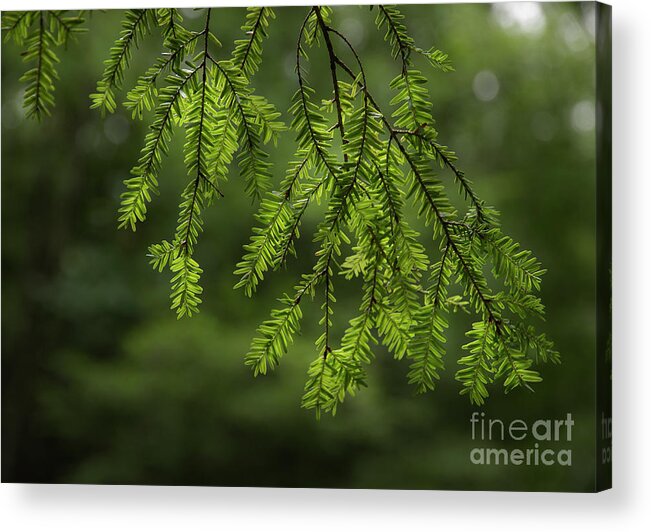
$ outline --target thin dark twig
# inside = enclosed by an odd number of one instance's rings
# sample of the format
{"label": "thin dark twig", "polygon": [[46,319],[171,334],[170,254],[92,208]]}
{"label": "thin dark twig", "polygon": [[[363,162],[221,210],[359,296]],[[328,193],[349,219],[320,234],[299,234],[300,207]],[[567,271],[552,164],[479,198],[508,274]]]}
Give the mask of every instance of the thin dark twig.
{"label": "thin dark twig", "polygon": [[183,243],[186,255],[189,253],[189,240],[194,214],[198,190],[202,175],[201,168],[201,158],[202,138],[204,123],[205,111],[207,67],[208,55],[208,45],[210,32],[209,27],[211,12],[209,7],[207,11],[205,26],[204,47],[202,62],[200,67],[202,70],[202,84],[201,105],[197,143],[197,150],[196,154],[197,162],[197,175],[194,182],[194,186],[192,198],[190,206],[190,212],[184,241]]}
{"label": "thin dark twig", "polygon": [[[333,86],[334,98],[337,114],[337,127],[339,128],[343,144],[345,144],[349,141],[346,139],[343,120],[343,114],[338,84],[336,56],[329,33],[329,29],[322,16],[320,7],[315,7],[315,13],[323,34],[329,57],[329,64]],[[348,162],[348,157],[347,153],[344,153],[344,162]]]}

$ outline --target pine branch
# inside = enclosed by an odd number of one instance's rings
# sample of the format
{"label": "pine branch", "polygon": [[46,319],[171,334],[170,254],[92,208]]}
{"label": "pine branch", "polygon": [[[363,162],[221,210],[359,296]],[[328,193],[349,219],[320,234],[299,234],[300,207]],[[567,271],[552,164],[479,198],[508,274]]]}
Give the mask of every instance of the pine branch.
{"label": "pine branch", "polygon": [[[409,152],[400,139],[398,131],[391,125],[368,90],[366,84],[360,84],[360,88],[367,96],[370,103],[377,111],[389,134],[392,138],[411,170],[426,205],[430,207],[433,218],[429,221],[436,221],[436,226],[443,234],[457,258],[464,276],[488,317],[489,321],[497,324],[498,330],[500,321],[490,303],[490,295],[485,293],[478,275],[471,267],[467,258],[463,256],[457,243],[453,241],[448,222],[451,213],[447,212],[449,208],[447,201],[440,193],[442,189],[437,183],[434,187],[430,187],[427,178],[423,175],[423,171],[427,171],[423,164],[419,167],[415,159],[416,155]],[[354,80],[356,77],[350,68],[340,61],[340,65]],[[339,34],[357,58],[359,57],[350,43],[343,35]],[[412,194],[416,190],[412,188]]]}
{"label": "pine branch", "polygon": [[119,228],[130,228],[135,231],[137,222],[145,220],[147,205],[151,200],[151,196],[158,193],[158,181],[157,176],[160,171],[162,156],[168,152],[172,134],[172,120],[175,111],[180,113],[180,105],[179,100],[185,87],[192,82],[200,67],[195,67],[184,71],[182,75],[172,74],[165,79],[169,85],[160,91],[159,104],[156,110],[155,117],[145,141],[138,164],[131,170],[132,177],[124,181],[127,191],[123,193],[119,213]]}
{"label": "pine branch", "polygon": [[82,28],[81,26],[84,22],[83,17],[79,14],[76,16],[65,16],[66,11],[48,11],[48,14],[52,19],[58,30],[58,35],[56,39],[58,45],[68,46],[67,45],[70,39],[76,34],[87,32],[86,28]]}
{"label": "pine branch", "polygon": [[132,118],[142,119],[144,110],[151,110],[155,105],[157,97],[156,83],[160,76],[170,69],[178,70],[184,57],[193,51],[193,46],[197,39],[204,35],[203,32],[187,34],[184,39],[179,40],[174,37],[169,39],[169,51],[165,52],[147,72],[137,80],[136,86],[127,93],[127,98],[124,104],[126,108],[132,111]]}
{"label": "pine branch", "polygon": [[[295,219],[291,201],[294,189],[298,182],[301,174],[306,174],[306,167],[309,156],[305,156],[295,167],[291,168],[282,193],[271,193],[261,202],[259,211],[256,217],[260,227],[255,228],[250,243],[244,246],[245,254],[242,261],[238,263],[235,274],[241,277],[235,288],[244,287],[245,293],[250,297],[267,270],[275,268],[279,263],[283,263],[292,241],[295,231],[300,220],[300,216]],[[283,247],[283,251],[280,255],[276,250]]]}
{"label": "pine branch", "polygon": [[17,11],[13,12],[2,12],[2,29],[5,33],[4,42],[8,42],[12,38],[17,45],[22,46],[29,35],[29,29],[32,24],[35,17],[40,17],[42,13],[34,11]]}
{"label": "pine branch", "polygon": [[[233,68],[231,62],[212,62],[222,75],[225,100],[223,104],[232,109],[238,118],[240,127],[239,131],[240,143],[245,149],[240,151],[238,161],[241,171],[246,183],[246,193],[259,200],[269,185],[271,178],[269,170],[270,164],[266,160],[269,156],[261,149],[261,144],[274,138],[275,134],[283,128],[282,124],[275,120],[279,115],[272,106],[260,97],[256,98],[247,87],[247,81],[240,72]],[[261,131],[265,133],[264,139],[260,136]]]}
{"label": "pine branch", "polygon": [[49,12],[40,11],[29,14],[22,13],[14,17],[3,18],[3,27],[7,28],[7,33],[5,39],[12,38],[19,44],[25,46],[23,53],[23,61],[34,65],[21,76],[20,81],[26,84],[23,106],[28,118],[33,118],[39,121],[44,117],[50,115],[54,102],[55,82],[59,79],[55,66],[59,61],[54,49],[64,41],[61,33],[56,33],[58,28],[56,19]]}
{"label": "pine branch", "polygon": [[209,107],[213,107],[215,99],[210,93],[207,81],[209,55],[208,50],[211,10],[207,8],[204,32],[204,43],[200,64],[197,68],[201,71],[201,80],[200,87],[193,98],[186,127],[186,156],[185,161],[189,172],[195,172],[193,179],[187,186],[178,221],[174,246],[178,248],[178,257],[171,265],[172,272],[179,271],[172,279],[171,288],[172,309],[176,310],[178,318],[196,313],[201,300],[199,296],[202,292],[199,282],[201,270],[196,262],[192,257],[199,233],[202,229],[201,212],[204,206],[204,193],[199,186],[207,180],[208,165],[206,154],[214,145],[214,139],[205,122]]}
{"label": "pine branch", "polygon": [[[538,294],[545,271],[532,253],[503,233],[498,223],[498,212],[484,203],[458,165],[456,154],[438,140],[426,78],[417,67],[418,56],[443,72],[451,69],[446,53],[418,47],[408,31],[402,14],[395,6],[377,6],[376,26],[382,31],[401,70],[390,83],[392,113],[386,114],[374,99],[362,59],[348,38],[334,26],[331,7],[310,7],[297,32],[295,60],[298,87],[290,102],[291,124],[297,146],[280,186],[272,188],[271,167],[264,146],[278,141],[284,127],[274,106],[252,89],[251,79],[262,65],[262,50],[274,12],[268,7],[249,7],[242,27],[243,37],[235,41],[229,60],[218,59],[219,39],[210,29],[211,9],[205,9],[204,30],[197,32],[186,29],[178,9],[127,10],[120,35],[112,47],[91,106],[111,113],[134,51],[143,37],[156,26],[163,50],[127,94],[125,105],[135,119],[143,119],[148,110],[154,114],[138,161],[126,182],[119,210],[119,227],[133,229],[146,217],[176,125],[185,128],[184,159],[188,180],[181,198],[174,238],[149,246],[148,259],[155,270],[171,269],[171,305],[179,318],[197,313],[202,298],[201,267],[194,258],[206,208],[223,196],[219,185],[227,180],[235,157],[246,193],[260,202],[252,235],[235,270],[238,286],[250,297],[267,274],[285,264],[297,251],[303,220],[310,205],[325,201],[325,212],[313,235],[316,246],[311,273],[302,276],[293,296],[283,295],[281,304],[261,326],[244,361],[257,377],[277,367],[300,329],[302,298],[323,287],[321,334],[316,341],[317,357],[310,365],[301,405],[319,415],[335,412],[345,400],[366,386],[366,369],[374,360],[372,344],[380,341],[395,359],[409,358],[408,380],[419,394],[434,389],[444,367],[446,331],[453,312],[460,309],[476,316],[455,376],[473,404],[484,404],[490,384],[500,381],[507,392],[542,380],[534,364],[561,360],[550,339],[536,331],[529,319],[544,319],[544,306]],[[32,117],[48,114],[53,104],[56,56],[53,48],[66,44],[81,28],[82,17],[57,11],[2,13],[4,36],[27,48],[24,59],[34,65],[22,79],[27,82],[25,105]],[[360,309],[349,323],[338,348],[333,333],[335,275],[362,283]],[[406,213],[406,199],[412,202],[441,255],[433,261]],[[307,64],[320,58],[329,73],[331,87],[322,100],[308,80]],[[458,213],[448,195],[450,187],[467,203],[467,211]],[[484,273],[490,265],[497,281],[495,289]]]}
{"label": "pine branch", "polygon": [[249,7],[246,22],[241,28],[247,38],[235,41],[235,48],[233,54],[233,61],[242,71],[246,77],[252,77],[259,68],[262,62],[262,40],[268,36],[268,29],[271,19],[275,18],[275,14],[271,7]]}
{"label": "pine branch", "polygon": [[124,76],[124,72],[128,65],[132,54],[132,49],[137,46],[140,39],[149,32],[152,25],[156,23],[154,19],[154,11],[145,9],[127,11],[122,27],[122,31],[118,40],[109,52],[109,57],[104,63],[106,68],[97,84],[96,92],[91,95],[91,108],[99,108],[102,114],[115,112],[116,107],[115,90],[120,88]]}
{"label": "pine branch", "polygon": [[414,318],[410,344],[407,355],[412,361],[408,375],[409,382],[416,385],[418,394],[435,388],[435,381],[439,379],[439,371],[444,368],[443,359],[445,352],[444,345],[446,341],[443,333],[448,326],[448,321],[445,316],[447,296],[447,288],[450,282],[452,271],[450,247],[449,242],[444,248],[441,259],[434,267],[432,275],[432,288],[426,304],[418,310],[418,314]]}
{"label": "pine branch", "polygon": [[[336,55],[333,48],[332,42],[329,35],[329,29],[324,20],[319,7],[315,7],[314,11],[321,29],[327,49],[329,58],[329,66],[331,74],[333,88],[334,100],[337,112],[337,126],[339,129],[343,143],[347,143],[344,126],[343,115],[340,93],[339,92],[339,84],[337,76],[337,72]],[[344,150],[344,162],[347,162],[347,154]]]}
{"label": "pine branch", "polygon": [[458,371],[455,377],[463,386],[460,394],[468,394],[471,402],[476,405],[482,405],[489,396],[487,385],[493,382],[494,378],[493,364],[497,357],[494,348],[496,341],[494,324],[481,321],[473,323],[471,331],[465,334],[473,340],[462,347],[471,354],[460,359],[458,363],[466,367]]}
{"label": "pine branch", "polygon": [[307,294],[313,295],[314,290],[323,278],[325,270],[305,276],[302,281],[296,288],[296,295],[292,298],[286,295],[279,300],[284,306],[279,310],[273,310],[270,319],[264,322],[258,329],[259,336],[253,339],[249,352],[245,358],[246,365],[251,367],[255,375],[266,374],[268,370],[273,370],[279,363],[282,356],[286,353],[294,335],[298,332],[302,315],[300,304],[303,297]]}
{"label": "pine branch", "polygon": [[305,55],[301,43],[304,37],[305,30],[311,14],[317,12],[315,8],[311,9],[301,27],[296,48],[296,69],[299,85],[299,90],[296,95],[294,104],[290,111],[297,117],[298,109],[302,109],[302,118],[305,122],[305,128],[301,127],[301,119],[296,117],[292,124],[292,128],[299,130],[299,145],[306,146],[308,139],[314,145],[317,156],[332,178],[336,181],[337,175],[331,159],[327,154],[328,143],[330,136],[315,110],[314,105],[309,102],[309,95],[314,92],[308,85],[304,77],[301,61],[301,57]]}

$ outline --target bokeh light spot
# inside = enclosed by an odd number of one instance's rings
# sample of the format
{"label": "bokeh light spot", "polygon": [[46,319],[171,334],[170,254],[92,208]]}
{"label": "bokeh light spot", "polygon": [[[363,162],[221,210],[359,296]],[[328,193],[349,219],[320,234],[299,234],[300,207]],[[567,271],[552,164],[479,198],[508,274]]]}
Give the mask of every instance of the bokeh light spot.
{"label": "bokeh light spot", "polygon": [[129,121],[122,115],[112,115],[105,121],[104,130],[105,135],[110,142],[117,145],[122,144],[127,138],[129,134]]}
{"label": "bokeh light spot", "polygon": [[473,80],[473,90],[475,95],[480,101],[489,102],[496,98],[499,92],[500,87],[499,80],[493,72],[488,70],[483,70],[476,74]]}
{"label": "bokeh light spot", "polygon": [[364,26],[357,17],[346,17],[341,22],[341,32],[346,36],[353,46],[358,47],[362,45],[365,41],[366,34]]}
{"label": "bokeh light spot", "polygon": [[535,2],[507,2],[492,5],[492,14],[500,26],[505,29],[522,33],[534,35],[538,35],[542,33],[546,26],[546,18],[540,4]]}
{"label": "bokeh light spot", "polygon": [[181,11],[183,17],[187,19],[195,19],[201,16],[202,14],[200,9],[196,8],[183,8],[179,11]]}
{"label": "bokeh light spot", "polygon": [[585,132],[594,130],[595,126],[595,106],[593,102],[588,100],[582,100],[574,105],[571,112],[571,121],[572,127],[576,130]]}
{"label": "bokeh light spot", "polygon": [[294,53],[287,53],[284,58],[283,63],[283,68],[286,78],[289,79],[294,80],[296,75],[296,57]]}
{"label": "bokeh light spot", "polygon": [[591,41],[595,41],[596,31],[596,9],[593,3],[586,2],[581,4],[583,19],[583,25],[585,29],[591,37]]}
{"label": "bokeh light spot", "polygon": [[562,39],[570,51],[577,53],[586,49],[590,43],[587,34],[577,18],[573,15],[569,13],[564,13],[560,19],[559,32]]}

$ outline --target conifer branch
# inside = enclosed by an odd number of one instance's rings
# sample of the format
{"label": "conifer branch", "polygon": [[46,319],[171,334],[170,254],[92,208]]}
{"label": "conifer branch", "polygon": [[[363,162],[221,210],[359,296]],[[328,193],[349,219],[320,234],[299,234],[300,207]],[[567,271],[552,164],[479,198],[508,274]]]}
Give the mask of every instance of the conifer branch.
{"label": "conifer branch", "polygon": [[233,55],[233,59],[240,69],[247,77],[251,77],[258,69],[262,61],[262,40],[267,36],[267,32],[271,19],[276,17],[271,7],[253,7],[248,8],[247,22],[241,27],[247,37],[244,39],[236,41]]}
{"label": "conifer branch", "polygon": [[44,16],[42,12],[39,15],[39,25],[36,43],[37,50],[36,53],[36,68],[34,84],[34,102],[33,113],[39,118],[44,109],[41,96],[42,87],[43,71],[43,59],[45,47],[44,44],[45,37]]}
{"label": "conifer branch", "polygon": [[142,119],[144,109],[149,110],[154,107],[154,103],[156,92],[156,83],[161,75],[173,67],[177,68],[186,54],[192,51],[192,47],[196,40],[204,35],[204,31],[196,33],[190,33],[183,39],[177,40],[175,36],[171,43],[170,51],[166,52],[144,75],[139,78],[136,85],[127,95],[127,99],[124,104],[126,108],[132,110],[132,118]]}
{"label": "conifer branch", "polygon": [[303,54],[302,43],[308,22],[312,13],[317,12],[317,8],[312,8],[304,20],[299,32],[298,41],[296,47],[296,69],[299,85],[299,90],[298,95],[300,104],[307,127],[308,132],[317,154],[321,161],[335,181],[337,180],[337,174],[334,169],[330,160],[327,156],[323,143],[323,139],[318,136],[313,123],[314,117],[313,113],[310,111],[308,101],[308,92],[307,83],[305,80],[301,63],[301,58]]}
{"label": "conifer branch", "polygon": [[193,218],[195,214],[195,207],[197,199],[197,194],[202,176],[205,177],[202,173],[202,167],[201,163],[202,157],[202,150],[205,146],[202,142],[206,111],[206,96],[207,62],[209,57],[208,50],[208,37],[211,11],[209,7],[206,17],[206,26],[204,30],[204,43],[203,58],[200,67],[202,74],[199,121],[198,122],[198,132],[197,136],[198,140],[196,150],[196,176],[193,186],[192,199],[189,210],[189,217],[185,237],[181,243],[186,254],[189,253],[190,238]]}
{"label": "conifer branch", "polygon": [[[339,91],[339,84],[337,76],[337,59],[329,34],[330,29],[325,23],[319,7],[315,7],[314,10],[327,48],[329,59],[329,66],[331,74],[333,89],[334,99],[337,112],[337,126],[339,129],[343,143],[347,143],[344,126],[342,106]],[[344,151],[344,162],[347,162],[348,155]]]}
{"label": "conifer branch", "polygon": [[[244,362],[256,376],[277,368],[300,328],[303,298],[323,292],[317,354],[310,366],[301,405],[317,414],[335,413],[344,400],[366,386],[366,367],[375,359],[371,343],[381,342],[395,359],[407,358],[407,378],[419,394],[434,389],[446,364],[446,331],[454,310],[461,309],[475,316],[455,377],[473,404],[485,403],[490,385],[499,380],[507,393],[517,387],[529,388],[542,379],[534,364],[560,361],[551,341],[528,321],[544,318],[544,306],[538,294],[545,271],[533,254],[504,233],[498,223],[498,212],[485,204],[457,163],[457,155],[438,140],[426,78],[416,65],[419,57],[443,72],[452,69],[446,54],[434,48],[418,48],[396,6],[377,6],[375,21],[400,69],[388,86],[393,92],[389,115],[381,109],[368,82],[362,58],[346,36],[334,26],[331,7],[312,6],[299,27],[295,53],[297,88],[289,107],[297,146],[280,185],[268,192],[272,177],[264,146],[279,139],[284,127],[275,108],[252,88],[252,79],[262,64],[262,47],[275,12],[269,7],[249,7],[241,28],[244,36],[234,42],[229,60],[218,57],[221,44],[210,28],[211,10],[206,8],[203,31],[187,30],[178,9],[128,10],[92,99],[92,107],[114,112],[116,95],[139,40],[156,26],[164,49],[128,92],[124,104],[134,119],[145,119],[146,111],[154,111],[139,159],[126,182],[118,217],[119,227],[135,229],[145,219],[152,196],[158,193],[158,183],[176,124],[185,129],[184,158],[188,180],[181,197],[174,238],[149,246],[148,258],[154,270],[171,270],[171,305],[179,318],[199,311],[202,269],[193,257],[207,207],[223,195],[218,185],[227,179],[232,161],[236,156],[247,194],[260,201],[254,230],[235,269],[237,284],[250,297],[269,271],[279,269],[297,250],[303,218],[309,206],[325,199],[325,213],[313,236],[317,246],[311,269],[260,326]],[[53,107],[55,47],[63,45],[80,29],[81,20],[58,11],[2,13],[4,37],[26,47],[25,60],[34,65],[22,79],[27,82],[25,105],[29,115],[39,118]],[[335,275],[361,280],[361,301],[337,348],[333,333]],[[305,65],[312,60],[326,62],[332,87],[326,100],[318,97]],[[435,244],[424,246],[406,214],[407,200],[411,200]],[[450,187],[465,201],[467,211],[458,213],[448,195]],[[484,273],[490,266],[499,286],[493,289]]]}
{"label": "conifer branch", "polygon": [[119,210],[119,228],[130,228],[135,232],[137,223],[145,220],[147,205],[151,200],[152,193],[158,194],[158,181],[156,176],[159,172],[162,156],[167,153],[172,133],[172,121],[174,109],[179,110],[179,101],[184,89],[193,79],[201,67],[196,67],[185,72],[181,75],[174,74],[166,80],[171,84],[161,92],[160,103],[156,111],[156,116],[145,141],[138,164],[131,171],[132,177],[124,181],[127,191],[122,194],[121,206]]}
{"label": "conifer branch", "polygon": [[21,54],[24,62],[31,64],[30,68],[21,76],[20,81],[26,84],[23,105],[27,117],[40,121],[44,117],[49,115],[54,104],[54,96],[55,86],[58,76],[55,65],[60,61],[54,49],[67,43],[70,36],[84,31],[80,26],[83,22],[82,17],[63,17],[64,12],[44,11],[16,12],[2,13],[2,27],[5,32],[5,41],[13,39],[16,44],[24,48]]}
{"label": "conifer branch", "polygon": [[128,65],[132,52],[132,48],[137,46],[139,40],[144,34],[149,32],[152,24],[154,15],[152,10],[141,9],[127,11],[120,38],[111,49],[109,57],[105,62],[105,69],[100,80],[97,85],[96,93],[91,95],[92,104],[90,108],[98,108],[103,114],[107,112],[113,113],[116,109],[115,90],[119,88],[123,80],[124,72]]}
{"label": "conifer branch", "polygon": [[[460,251],[458,245],[453,239],[449,227],[448,221],[427,185],[419,167],[399,137],[399,131],[394,128],[383,113],[369,91],[365,83],[360,83],[360,88],[364,93],[371,104],[379,114],[385,127],[412,171],[427,203],[434,214],[439,226],[457,259],[468,282],[477,296],[488,317],[489,321],[495,324],[498,332],[500,328],[500,320],[490,302],[490,296],[484,292],[475,274],[469,266],[468,261]],[[357,53],[352,45],[346,37],[336,32],[347,45],[357,60],[361,62]],[[356,77],[352,70],[339,60],[340,65],[355,81]]]}
{"label": "conifer branch", "polygon": [[198,93],[193,96],[197,100],[192,103],[191,118],[187,126],[187,139],[186,146],[188,150],[186,161],[190,170],[196,170],[196,175],[188,186],[184,201],[181,206],[175,243],[179,250],[178,255],[171,265],[173,271],[178,271],[177,275],[173,277],[171,295],[172,309],[176,309],[177,317],[190,316],[198,310],[198,306],[201,302],[199,295],[202,291],[199,281],[201,270],[192,257],[202,223],[199,217],[205,199],[200,194],[200,184],[208,179],[205,173],[207,168],[204,151],[210,148],[213,143],[211,136],[206,136],[206,118],[208,102],[207,89],[208,61],[210,57],[208,50],[208,45],[210,38],[210,25],[211,9],[207,9],[203,34],[204,42],[201,61],[196,70],[201,71],[201,81]]}
{"label": "conifer branch", "polygon": [[40,15],[40,12],[36,12],[24,11],[25,12],[2,13],[2,30],[5,31],[5,36],[4,41],[6,42],[13,39],[17,45],[22,45],[27,37],[28,30],[35,15]]}

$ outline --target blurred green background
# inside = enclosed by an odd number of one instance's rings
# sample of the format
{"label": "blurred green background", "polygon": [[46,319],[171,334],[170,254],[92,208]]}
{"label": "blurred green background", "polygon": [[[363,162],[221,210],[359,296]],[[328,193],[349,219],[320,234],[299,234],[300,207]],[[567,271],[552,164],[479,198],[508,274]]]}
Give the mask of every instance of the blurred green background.
{"label": "blurred green background", "polygon": [[[379,347],[366,390],[343,405],[337,416],[319,421],[299,406],[307,368],[315,353],[318,302],[306,307],[303,331],[275,374],[254,380],[242,361],[257,326],[301,272],[310,270],[312,247],[309,236],[319,220],[319,212],[309,212],[295,259],[287,270],[270,275],[253,300],[234,290],[234,268],[249,237],[254,210],[234,167],[224,198],[206,213],[206,229],[197,249],[203,269],[204,303],[198,317],[178,321],[168,307],[168,276],[151,271],[145,256],[147,245],[173,235],[179,194],[186,180],[179,131],[163,170],[160,197],[155,199],[148,221],[135,234],[116,230],[116,212],[123,181],[138,157],[148,122],[133,122],[123,109],[105,119],[89,109],[89,98],[120,25],[121,11],[93,12],[88,32],[62,52],[54,115],[40,124],[23,119],[20,77],[25,68],[13,43],[2,45],[2,481],[31,482],[138,483],[342,487],[568,490],[591,489],[594,481],[595,219],[594,16],[591,3],[535,4],[403,6],[411,33],[422,48],[434,45],[448,52],[457,71],[445,75],[418,64],[428,77],[441,141],[459,152],[459,164],[474,181],[481,197],[501,211],[504,229],[538,256],[548,270],[542,286],[548,321],[540,327],[555,340],[564,364],[542,368],[544,380],[533,393],[518,390],[506,396],[498,385],[483,411],[492,417],[525,419],[575,417],[574,467],[478,467],[469,463],[471,406],[453,379],[470,317],[455,316],[449,333],[447,367],[436,392],[416,397],[406,380],[407,361],[394,361]],[[296,89],[293,60],[298,27],[307,7],[279,8],[265,46],[264,65],[252,84],[282,110],[286,123],[290,96]],[[388,83],[399,71],[367,7],[335,7],[334,23],[359,49],[374,93],[385,106],[390,98]],[[224,45],[220,58],[227,58],[244,16],[244,9],[218,9],[211,26]],[[335,326],[340,334],[359,304],[358,285],[339,281]],[[126,77],[127,88],[160,52],[156,38],[145,38]],[[325,97],[330,82],[324,49],[314,50],[311,80]],[[271,154],[279,181],[293,147],[290,132]],[[189,25],[199,25],[201,13],[183,10]]]}

